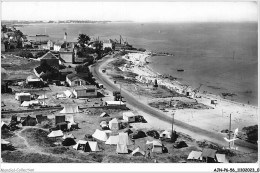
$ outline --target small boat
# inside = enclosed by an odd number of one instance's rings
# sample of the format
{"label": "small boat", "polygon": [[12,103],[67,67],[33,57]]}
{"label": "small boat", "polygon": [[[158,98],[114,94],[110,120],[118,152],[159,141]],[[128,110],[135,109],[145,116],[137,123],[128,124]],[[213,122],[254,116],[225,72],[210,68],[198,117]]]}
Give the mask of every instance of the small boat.
{"label": "small boat", "polygon": [[177,69],[178,72],[184,72],[184,69]]}

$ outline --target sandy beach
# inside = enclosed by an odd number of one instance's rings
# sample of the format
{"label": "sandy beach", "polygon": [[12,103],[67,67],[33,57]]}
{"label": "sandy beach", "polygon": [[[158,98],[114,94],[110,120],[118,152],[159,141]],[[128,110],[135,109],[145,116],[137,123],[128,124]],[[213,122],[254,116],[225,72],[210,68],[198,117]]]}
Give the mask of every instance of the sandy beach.
{"label": "sandy beach", "polygon": [[[183,122],[208,130],[212,131],[219,132],[224,129],[229,129],[229,119],[231,113],[232,125],[233,130],[237,128],[242,129],[243,127],[257,124],[258,119],[257,114],[258,109],[254,106],[240,103],[224,99],[218,96],[212,94],[202,93],[199,92],[193,99],[198,100],[196,101],[212,107],[215,109],[209,109],[203,110],[193,109],[165,110],[169,112],[164,112],[167,116],[172,117],[173,111],[175,114],[174,118]],[[150,55],[143,53],[131,53],[122,57],[130,61],[135,65],[127,69],[132,72],[138,74],[137,80],[141,77],[146,78],[146,80],[139,80],[139,81],[144,83],[149,82],[149,80],[153,81],[156,79],[159,85],[163,85],[172,90],[174,90],[180,93],[186,86],[181,84],[179,81],[175,80],[163,79],[147,65],[146,60]],[[141,100],[147,103],[154,101],[149,99],[149,102],[144,96]],[[217,100],[216,106],[211,104],[211,100]],[[188,86],[189,90],[191,91],[194,89]]]}

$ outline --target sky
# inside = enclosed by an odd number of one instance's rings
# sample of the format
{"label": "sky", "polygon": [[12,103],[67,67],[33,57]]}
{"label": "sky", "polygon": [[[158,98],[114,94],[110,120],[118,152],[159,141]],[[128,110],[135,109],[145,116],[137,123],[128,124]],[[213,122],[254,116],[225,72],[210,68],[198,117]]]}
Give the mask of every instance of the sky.
{"label": "sky", "polygon": [[258,6],[256,2],[165,2],[99,2],[65,2],[2,2],[2,8],[1,13],[2,20],[98,20],[123,21],[127,20],[139,22],[240,22],[249,21],[247,22],[257,21],[258,11]]}

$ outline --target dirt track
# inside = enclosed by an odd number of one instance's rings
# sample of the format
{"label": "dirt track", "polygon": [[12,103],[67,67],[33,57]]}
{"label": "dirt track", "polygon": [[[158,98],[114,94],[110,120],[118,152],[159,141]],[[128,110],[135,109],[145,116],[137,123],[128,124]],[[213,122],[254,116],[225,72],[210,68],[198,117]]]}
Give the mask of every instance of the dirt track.
{"label": "dirt track", "polygon": [[[227,143],[223,140],[223,135],[205,130],[198,127],[192,126],[177,120],[176,121],[175,119],[174,124],[177,128],[178,126],[178,130],[191,136],[195,139],[199,140],[203,139],[214,142],[222,146]],[[140,102],[129,93],[122,89],[122,94],[125,99],[127,103],[136,108],[147,113],[152,116],[168,123],[172,121],[172,119],[155,109],[147,105]],[[94,77],[100,81],[107,89],[113,91],[113,90],[117,90],[119,89],[116,85],[100,72],[100,67],[102,67],[106,65],[111,58],[110,56],[106,56],[103,60],[97,63],[93,66],[91,68]],[[249,143],[241,140],[237,140],[236,142],[236,146],[238,147],[240,151],[247,152],[256,152],[258,147],[254,144]]]}

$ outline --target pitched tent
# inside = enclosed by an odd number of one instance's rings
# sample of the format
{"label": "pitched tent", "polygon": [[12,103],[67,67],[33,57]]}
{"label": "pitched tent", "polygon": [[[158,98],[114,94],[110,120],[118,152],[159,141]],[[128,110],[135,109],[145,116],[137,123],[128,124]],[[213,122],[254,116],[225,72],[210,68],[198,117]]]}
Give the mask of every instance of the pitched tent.
{"label": "pitched tent", "polygon": [[206,148],[205,147],[202,151],[201,157],[203,157],[201,158],[207,161],[205,162],[215,162],[216,156],[216,154],[217,150]]}
{"label": "pitched tent", "polygon": [[61,123],[65,122],[65,115],[55,115],[55,124]]}
{"label": "pitched tent", "polygon": [[76,143],[74,139],[72,138],[67,138],[63,141],[62,142],[63,147],[64,146],[69,146],[77,144]]}
{"label": "pitched tent", "polygon": [[139,148],[135,148],[137,149],[133,150],[131,154],[133,155],[131,156],[144,156],[145,154],[145,152],[138,147]]}
{"label": "pitched tent", "polygon": [[60,130],[55,130],[57,131],[53,131],[49,134],[48,135],[49,138],[53,138],[60,137],[64,136],[63,132]]}
{"label": "pitched tent", "polygon": [[109,117],[109,115],[105,112],[104,112],[99,116],[102,117]]}
{"label": "pitched tent", "polygon": [[23,107],[29,107],[30,105],[30,101],[23,101],[21,105]]}
{"label": "pitched tent", "polygon": [[2,121],[1,124],[1,130],[9,130],[9,128],[7,124]]}
{"label": "pitched tent", "polygon": [[112,130],[119,130],[119,121],[115,118],[110,121],[109,122],[109,128]]}
{"label": "pitched tent", "polygon": [[62,113],[66,113],[64,114],[69,113],[67,114],[72,113],[78,113],[79,112],[78,105],[64,105],[64,107],[62,111],[59,112]]}
{"label": "pitched tent", "polygon": [[226,157],[225,154],[216,154],[217,162],[222,163],[229,163],[229,162]]}
{"label": "pitched tent", "polygon": [[107,122],[106,121],[102,121],[100,124],[100,126],[107,126]]}
{"label": "pitched tent", "polygon": [[201,160],[201,156],[202,152],[198,151],[191,151],[187,159],[190,160],[194,160],[192,159],[197,160]]}
{"label": "pitched tent", "polygon": [[163,131],[160,135],[161,138],[166,138],[170,139],[171,137],[171,132],[164,130],[166,131]]}
{"label": "pitched tent", "polygon": [[46,99],[49,98],[45,95],[40,95],[38,98],[38,100]]}
{"label": "pitched tent", "polygon": [[119,135],[115,135],[117,136],[110,136],[106,142],[105,143],[105,144],[110,145],[117,145],[119,141]]}
{"label": "pitched tent", "polygon": [[67,134],[65,134],[62,138],[64,139],[69,138],[76,139],[74,135],[72,134],[65,135]]}
{"label": "pitched tent", "polygon": [[133,112],[124,112],[123,115],[123,119],[127,121],[128,122],[135,122],[135,120],[136,114],[135,116]]}
{"label": "pitched tent", "polygon": [[24,126],[34,126],[38,123],[37,122],[36,118],[30,117],[29,115],[26,117],[21,121],[23,127]]}
{"label": "pitched tent", "polygon": [[102,131],[98,129],[96,129],[96,130],[92,136],[92,137],[101,141],[107,141],[108,137],[107,133],[104,131]]}
{"label": "pitched tent", "polygon": [[134,144],[133,143],[130,139],[127,133],[119,133],[118,137],[119,135],[118,140],[118,144],[130,145]]}
{"label": "pitched tent", "polygon": [[146,145],[147,144],[149,144],[147,145],[152,144],[153,148],[152,146],[152,152],[161,153],[162,153],[162,145],[161,141],[157,140],[152,140],[154,141],[147,141]]}
{"label": "pitched tent", "polygon": [[100,151],[99,146],[98,148],[98,143],[94,141],[88,141],[88,143],[91,149],[91,151],[96,151],[94,152]]}
{"label": "pitched tent", "polygon": [[69,98],[73,97],[73,93],[71,91],[67,90],[63,92],[65,93],[63,94],[67,95],[65,96]]}
{"label": "pitched tent", "polygon": [[73,115],[66,115],[65,117],[65,121],[67,121],[71,123],[74,123],[74,119]]}
{"label": "pitched tent", "polygon": [[80,140],[76,143],[77,144],[73,146],[74,149],[78,150],[82,149],[80,147],[80,145],[84,145],[88,142],[84,140]]}
{"label": "pitched tent", "polygon": [[119,154],[128,154],[128,150],[127,145],[121,144],[117,144],[117,147],[116,152]]}

